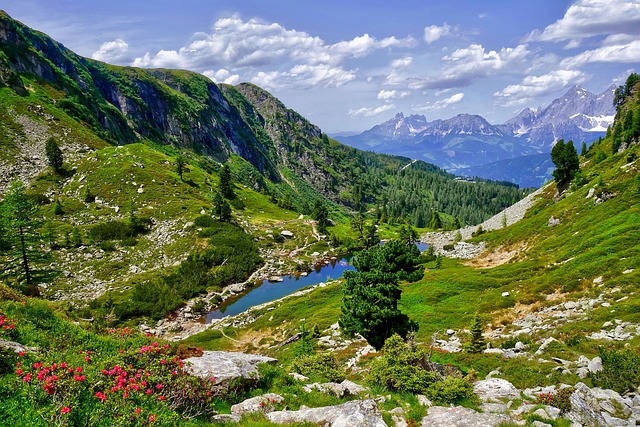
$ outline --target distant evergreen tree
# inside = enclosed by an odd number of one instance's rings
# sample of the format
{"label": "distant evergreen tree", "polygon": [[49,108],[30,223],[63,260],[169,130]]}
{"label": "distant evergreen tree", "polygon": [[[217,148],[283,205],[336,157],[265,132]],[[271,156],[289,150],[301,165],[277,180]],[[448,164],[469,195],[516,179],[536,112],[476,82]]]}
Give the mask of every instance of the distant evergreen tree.
{"label": "distant evergreen tree", "polygon": [[432,229],[437,230],[442,228],[442,221],[438,212],[436,211],[432,213],[431,227]]}
{"label": "distant evergreen tree", "polygon": [[48,160],[49,166],[57,173],[62,172],[63,158],[63,154],[57,143],[53,137],[51,137],[46,140],[45,150]]}
{"label": "distant evergreen tree", "polygon": [[556,167],[556,168],[553,172],[554,179],[559,187],[566,185],[572,180],[579,168],[579,159],[572,141],[565,143],[561,138],[554,146],[551,152],[551,158]]}
{"label": "distant evergreen tree", "polygon": [[471,338],[467,348],[468,353],[481,353],[484,349],[486,347],[486,343],[483,337],[483,326],[479,315],[476,313],[473,319],[472,324],[470,330],[471,334]]}
{"label": "distant evergreen tree", "polygon": [[214,195],[213,204],[214,205],[213,210],[213,215],[217,217],[220,221],[227,222],[231,221],[232,217],[232,212],[230,204],[224,198],[220,193],[216,192]]}
{"label": "distant evergreen tree", "polygon": [[323,202],[319,199],[316,199],[313,210],[313,217],[317,223],[317,229],[319,233],[323,234],[327,234],[327,227],[330,223],[329,222],[329,213],[327,208]]}
{"label": "distant evergreen tree", "polygon": [[587,145],[585,141],[583,141],[582,144],[581,151],[581,155],[584,156],[586,155],[588,150],[587,149]]}
{"label": "distant evergreen tree", "polygon": [[231,171],[228,164],[226,162],[222,168],[219,175],[219,190],[222,196],[228,199],[234,199],[235,195],[233,188],[234,184],[232,178]]}
{"label": "distant evergreen tree", "polygon": [[180,156],[176,156],[175,163],[176,172],[179,176],[180,180],[183,180],[183,174],[185,171],[186,166],[184,157]]}

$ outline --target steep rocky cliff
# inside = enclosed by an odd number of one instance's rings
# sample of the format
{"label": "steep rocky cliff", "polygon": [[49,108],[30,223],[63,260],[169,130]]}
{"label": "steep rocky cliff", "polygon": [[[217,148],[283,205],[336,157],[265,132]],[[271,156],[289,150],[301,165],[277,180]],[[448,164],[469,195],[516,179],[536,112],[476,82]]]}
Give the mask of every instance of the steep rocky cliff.
{"label": "steep rocky cliff", "polygon": [[187,71],[158,69],[150,70],[113,66],[78,56],[50,38],[25,26],[2,13],[0,17],[0,84],[12,88],[17,94],[25,96],[29,91],[43,91],[45,108],[57,108],[84,124],[108,143],[120,145],[146,139],[158,144],[190,149],[222,162],[234,153],[242,157],[271,179],[277,179],[277,173],[266,152],[269,141],[258,142],[250,129],[214,83],[202,75]]}

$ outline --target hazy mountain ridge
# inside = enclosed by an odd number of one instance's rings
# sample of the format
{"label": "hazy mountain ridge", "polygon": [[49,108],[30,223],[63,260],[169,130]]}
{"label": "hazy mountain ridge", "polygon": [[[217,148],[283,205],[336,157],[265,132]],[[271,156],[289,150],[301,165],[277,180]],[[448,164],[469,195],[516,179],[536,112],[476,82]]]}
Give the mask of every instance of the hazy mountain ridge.
{"label": "hazy mountain ridge", "polygon": [[[523,156],[533,156],[518,162],[523,167],[512,171],[504,170],[501,177],[516,182],[521,182],[536,169],[540,170],[541,164],[527,164],[526,160],[537,161],[534,154],[548,153],[558,139],[571,140],[577,145],[583,141],[590,142],[604,135],[608,126],[613,122],[615,111],[613,104],[615,85],[600,94],[594,94],[577,85],[568,90],[563,96],[553,101],[547,106],[536,110],[526,108],[503,124],[493,125],[479,115],[461,114],[446,120],[439,119],[429,122],[423,115],[413,115],[406,117],[401,113],[387,121],[355,136],[337,137],[341,141],[358,148],[428,160],[454,173],[464,173],[468,170],[483,170],[482,165],[500,166],[500,161]],[[537,182],[537,186],[549,179],[549,175],[544,175]]]}

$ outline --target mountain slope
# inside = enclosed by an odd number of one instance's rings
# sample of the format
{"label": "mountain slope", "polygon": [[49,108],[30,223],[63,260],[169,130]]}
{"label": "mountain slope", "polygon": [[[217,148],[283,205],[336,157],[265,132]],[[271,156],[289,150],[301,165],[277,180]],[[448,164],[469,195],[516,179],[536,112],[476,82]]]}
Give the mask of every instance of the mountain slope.
{"label": "mountain slope", "polygon": [[[0,17],[0,72],[3,82],[1,107],[2,131],[8,136],[0,176],[4,188],[16,173],[31,180],[46,168],[44,145],[50,136],[59,141],[68,156],[110,144],[118,145],[142,142],[158,147],[168,153],[189,152],[205,156],[214,161],[210,168],[237,156],[248,163],[237,162],[233,169],[240,181],[256,189],[268,192],[281,205],[309,213],[307,206],[327,198],[336,204],[358,209],[366,209],[385,198],[400,207],[395,215],[404,217],[420,215],[428,218],[433,205],[417,194],[410,194],[412,203],[396,202],[391,195],[396,193],[398,171],[411,162],[407,158],[376,155],[355,150],[330,139],[318,128],[255,85],[218,86],[204,76],[187,71],[117,67],[80,57],[43,34],[28,28],[3,13]],[[469,223],[481,220],[496,212],[469,208],[460,220]],[[425,178],[431,174],[444,177],[443,183],[454,178],[435,167],[420,163],[415,166]],[[502,185],[501,203],[522,197],[516,189]],[[440,206],[461,208],[454,196],[440,193],[452,200],[434,200]]]}

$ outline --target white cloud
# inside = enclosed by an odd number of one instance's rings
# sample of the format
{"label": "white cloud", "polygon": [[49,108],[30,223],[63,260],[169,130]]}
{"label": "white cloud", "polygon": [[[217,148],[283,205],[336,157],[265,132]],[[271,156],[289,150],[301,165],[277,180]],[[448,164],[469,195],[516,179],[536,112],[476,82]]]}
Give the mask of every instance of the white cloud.
{"label": "white cloud", "polygon": [[317,65],[296,65],[289,71],[288,75],[295,78],[303,86],[315,86],[317,85],[325,87],[340,87],[355,78],[355,71],[349,71],[345,70],[341,67],[335,67],[325,64],[319,64]]}
{"label": "white cloud", "polygon": [[556,70],[544,75],[538,76],[528,76],[523,79],[520,84],[509,85],[501,91],[493,93],[500,105],[507,106],[516,106],[525,104],[537,97],[551,94],[570,85],[581,83],[586,80],[586,76],[583,72],[575,70]]}
{"label": "white cloud", "polygon": [[549,41],[563,41],[568,40],[573,41],[571,46],[575,46],[577,40],[599,35],[619,34],[640,35],[640,2],[636,0],[579,0],[570,6],[564,16],[554,23],[546,27],[543,32],[535,31],[528,36],[528,40]]}
{"label": "white cloud", "polygon": [[413,106],[413,110],[420,112],[426,112],[444,109],[445,108],[451,105],[456,104],[462,101],[464,97],[464,93],[457,93],[446,99],[436,101],[425,105],[417,105]]}
{"label": "white cloud", "polygon": [[380,90],[377,96],[377,99],[386,101],[390,101],[393,99],[400,98],[404,98],[410,95],[410,92],[406,91],[388,90]]}
{"label": "white cloud", "polygon": [[603,63],[640,63],[640,40],[635,40],[626,44],[608,45],[592,50],[585,51],[575,56],[564,59],[561,63],[561,66],[567,68],[573,68],[582,66],[588,63],[600,62]]}
{"label": "white cloud", "polygon": [[493,75],[505,69],[511,69],[517,65],[523,64],[531,54],[526,45],[519,45],[514,48],[503,48],[499,51],[492,50],[487,52],[481,44],[472,44],[468,47],[456,50],[449,55],[443,57],[444,67],[439,75],[422,79],[417,78],[409,79],[409,88],[416,89],[426,88],[441,89],[469,86],[473,81]]}
{"label": "white cloud", "polygon": [[403,68],[407,67],[412,64],[413,60],[413,58],[409,56],[410,57],[406,57],[398,59],[397,59],[391,62],[391,67],[394,69]]}
{"label": "white cloud", "polygon": [[451,33],[451,27],[446,22],[442,26],[432,25],[424,28],[424,40],[428,45]]}
{"label": "white cloud", "polygon": [[280,87],[288,82],[303,88],[315,85],[339,87],[355,78],[355,70],[346,70],[341,66],[347,58],[362,58],[378,50],[415,45],[415,40],[410,37],[402,39],[391,37],[378,39],[367,34],[332,44],[325,43],[322,39],[297,30],[290,30],[277,23],[269,23],[254,19],[245,21],[238,16],[233,16],[215,21],[211,33],[196,33],[187,45],[177,50],[162,50],[155,54],[148,53],[141,57],[136,58],[133,65],[144,67],[161,67],[184,68],[202,72],[206,70],[227,69],[231,74],[255,82],[264,82],[268,88]]}
{"label": "white cloud", "polygon": [[217,83],[223,83],[233,85],[237,84],[240,80],[240,76],[237,74],[233,74],[225,69],[219,69],[218,71],[208,70],[204,71],[202,74],[208,77],[213,81]]}
{"label": "white cloud", "polygon": [[129,44],[123,40],[119,38],[112,41],[103,43],[97,51],[92,54],[92,58],[101,61],[111,63],[121,63],[130,61],[129,54]]}
{"label": "white cloud", "polygon": [[379,107],[374,108],[370,107],[365,107],[355,110],[353,109],[349,110],[348,114],[353,117],[372,117],[377,116],[387,111],[392,110],[396,108],[394,104],[386,104]]}

